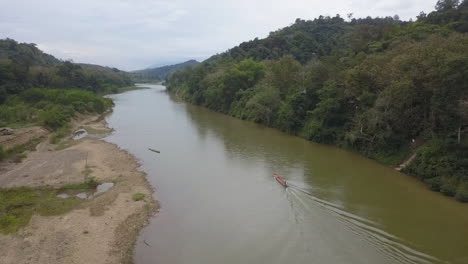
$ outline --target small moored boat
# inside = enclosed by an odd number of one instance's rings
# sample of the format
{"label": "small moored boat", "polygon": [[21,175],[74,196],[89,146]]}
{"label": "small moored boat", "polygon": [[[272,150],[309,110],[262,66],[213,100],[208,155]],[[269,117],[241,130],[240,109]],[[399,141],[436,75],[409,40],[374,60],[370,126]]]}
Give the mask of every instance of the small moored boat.
{"label": "small moored boat", "polygon": [[287,187],[288,187],[286,180],[282,178],[282,177],[275,173],[274,175],[273,173],[273,176],[282,186],[286,188]]}
{"label": "small moored boat", "polygon": [[148,148],[149,150],[156,153],[160,153],[160,151],[150,148]]}

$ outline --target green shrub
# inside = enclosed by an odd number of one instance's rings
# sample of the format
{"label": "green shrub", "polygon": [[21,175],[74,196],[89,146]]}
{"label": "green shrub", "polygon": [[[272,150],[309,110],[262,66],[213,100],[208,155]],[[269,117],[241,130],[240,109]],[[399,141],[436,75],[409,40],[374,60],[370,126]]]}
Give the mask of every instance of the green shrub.
{"label": "green shrub", "polygon": [[21,97],[28,103],[33,104],[31,103],[36,103],[44,99],[45,95],[45,91],[44,93],[43,89],[39,89],[35,88],[37,89],[30,89],[22,93]]}
{"label": "green shrub", "polygon": [[24,103],[20,102],[19,104],[13,105],[5,104],[0,106],[0,118],[2,125],[0,126],[8,126],[12,125],[30,123],[36,123],[39,119],[37,114],[38,110],[33,107]]}
{"label": "green shrub", "polygon": [[428,185],[431,190],[436,191],[440,191],[442,183],[441,177],[436,177],[432,178],[424,180],[424,182]]}
{"label": "green shrub", "polygon": [[100,113],[104,112],[106,108],[105,105],[104,101],[99,98],[98,98],[94,100],[93,103],[94,106],[93,109],[96,113]]}
{"label": "green shrub", "polygon": [[410,150],[408,147],[404,146],[399,149],[387,150],[383,150],[385,149],[375,151],[375,153],[370,155],[373,159],[375,159],[380,162],[388,165],[395,166],[397,165],[410,155]]}
{"label": "green shrub", "polygon": [[56,108],[42,112],[41,117],[43,126],[55,131],[56,130],[62,127],[69,122],[70,117],[59,108],[56,107]]}
{"label": "green shrub", "polygon": [[435,177],[447,176],[454,177],[460,177],[464,175],[468,172],[468,148],[465,146],[452,143],[448,141],[435,140],[420,148],[416,157],[405,170],[405,172],[415,175],[422,179],[427,179]]}
{"label": "green shrub", "polygon": [[456,191],[455,198],[459,201],[464,202],[468,202],[468,182],[463,182],[459,184],[457,189]]}
{"label": "green shrub", "polygon": [[449,196],[453,196],[456,194],[458,183],[457,179],[453,177],[441,177],[441,181],[440,192],[441,192],[445,195]]}
{"label": "green shrub", "polygon": [[50,140],[51,143],[53,144],[57,144],[60,140],[61,139],[70,134],[71,130],[71,128],[69,124],[67,124],[57,129],[55,133],[52,136]]}

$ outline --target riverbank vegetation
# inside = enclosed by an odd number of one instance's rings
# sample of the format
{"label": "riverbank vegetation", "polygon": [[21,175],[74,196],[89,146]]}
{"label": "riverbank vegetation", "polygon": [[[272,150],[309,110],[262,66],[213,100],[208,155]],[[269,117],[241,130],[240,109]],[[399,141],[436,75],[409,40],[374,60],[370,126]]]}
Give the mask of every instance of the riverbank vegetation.
{"label": "riverbank vegetation", "polygon": [[353,18],[351,13],[347,21],[339,16],[318,18],[313,20],[298,19],[290,26],[271,33],[267,38],[245,42],[194,67],[170,75],[167,80],[167,87],[169,91],[192,103],[205,106],[216,111],[269,126],[318,142],[336,145],[354,150],[389,165],[397,165],[416,152],[416,158],[403,170],[421,179],[434,190],[455,197],[461,201],[468,201],[468,14],[468,1],[440,0],[436,4],[436,10],[428,14],[420,13],[415,21],[401,21],[398,16],[381,18]]}
{"label": "riverbank vegetation", "polygon": [[[128,73],[121,71],[117,69],[88,64],[78,64],[68,61],[61,61],[50,55],[44,53],[33,44],[19,43],[11,39],[2,39],[0,43],[0,127],[6,126],[17,127],[32,125],[39,125],[55,132],[53,139],[55,141],[69,131],[69,121],[79,113],[84,114],[102,113],[112,106],[112,100],[101,97],[100,95],[117,92],[130,89],[133,84]],[[0,160],[9,156],[7,150],[0,150]]]}
{"label": "riverbank vegetation", "polygon": [[7,100],[0,106],[0,114],[1,126],[12,124],[39,124],[51,130],[55,131],[65,126],[76,113],[102,113],[112,106],[112,101],[87,91],[79,90],[47,89],[38,88],[31,88],[19,94],[9,96]]}

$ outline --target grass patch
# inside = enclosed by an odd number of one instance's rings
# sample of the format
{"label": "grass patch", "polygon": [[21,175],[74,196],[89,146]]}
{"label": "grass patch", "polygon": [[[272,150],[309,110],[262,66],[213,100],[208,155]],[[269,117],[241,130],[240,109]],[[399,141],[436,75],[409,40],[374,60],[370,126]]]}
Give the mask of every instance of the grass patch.
{"label": "grass patch", "polygon": [[83,202],[83,200],[73,196],[65,199],[56,196],[60,193],[75,193],[94,191],[99,184],[93,177],[84,182],[75,184],[69,184],[57,189],[44,187],[40,188],[19,187],[19,188],[0,189],[0,233],[13,233],[17,231],[28,224],[33,214],[38,214],[44,216],[59,215],[67,212],[73,209],[79,204]]}
{"label": "grass patch", "polygon": [[13,233],[17,231],[28,224],[33,214],[37,214],[45,216],[58,215],[68,212],[81,202],[80,198],[73,197],[62,199],[57,197],[57,190],[49,188],[32,188],[20,187],[22,188],[0,189],[0,233]]}
{"label": "grass patch", "polygon": [[39,123],[29,122],[24,122],[8,123],[4,123],[0,121],[0,127],[6,127],[11,128],[15,130],[17,129],[26,128],[39,125],[37,124]]}
{"label": "grass patch", "polygon": [[146,195],[142,193],[139,192],[134,194],[133,195],[132,197],[134,201],[140,201],[145,199]]}
{"label": "grass patch", "polygon": [[31,140],[24,144],[17,145],[7,150],[3,150],[3,148],[0,149],[0,160],[6,159],[10,159],[17,163],[20,163],[25,157],[26,159],[26,154],[23,153],[26,151],[34,151],[39,143],[43,141],[45,137],[43,136],[44,137],[39,137]]}
{"label": "grass patch", "polygon": [[63,192],[68,193],[72,192],[76,192],[91,191],[96,189],[99,184],[99,182],[94,178],[92,177],[81,183],[69,184],[65,185],[58,189],[58,192],[62,193]]}

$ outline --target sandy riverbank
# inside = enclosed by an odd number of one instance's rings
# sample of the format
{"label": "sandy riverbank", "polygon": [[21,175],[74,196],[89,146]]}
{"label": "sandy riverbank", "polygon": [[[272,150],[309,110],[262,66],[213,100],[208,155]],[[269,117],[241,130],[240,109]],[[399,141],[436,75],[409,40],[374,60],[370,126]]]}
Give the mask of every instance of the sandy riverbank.
{"label": "sandy riverbank", "polygon": [[[91,135],[78,141],[68,141],[63,150],[55,150],[57,146],[44,142],[21,163],[4,165],[0,175],[0,187],[37,186],[61,186],[65,184],[83,182],[86,177],[92,176],[100,182],[113,182],[114,186],[110,190],[82,203],[75,209],[65,214],[56,216],[44,216],[34,215],[28,225],[14,234],[0,235],[0,259],[2,264],[43,263],[86,263],[101,264],[110,263],[131,263],[134,244],[139,232],[158,207],[157,202],[152,199],[152,189],[146,179],[146,174],[138,170],[139,165],[133,156],[114,145],[99,139],[99,135],[110,132],[102,118],[89,117],[73,124],[74,128],[82,127],[89,131]],[[142,193],[147,196],[143,201],[133,201],[132,196],[136,193]]]}

